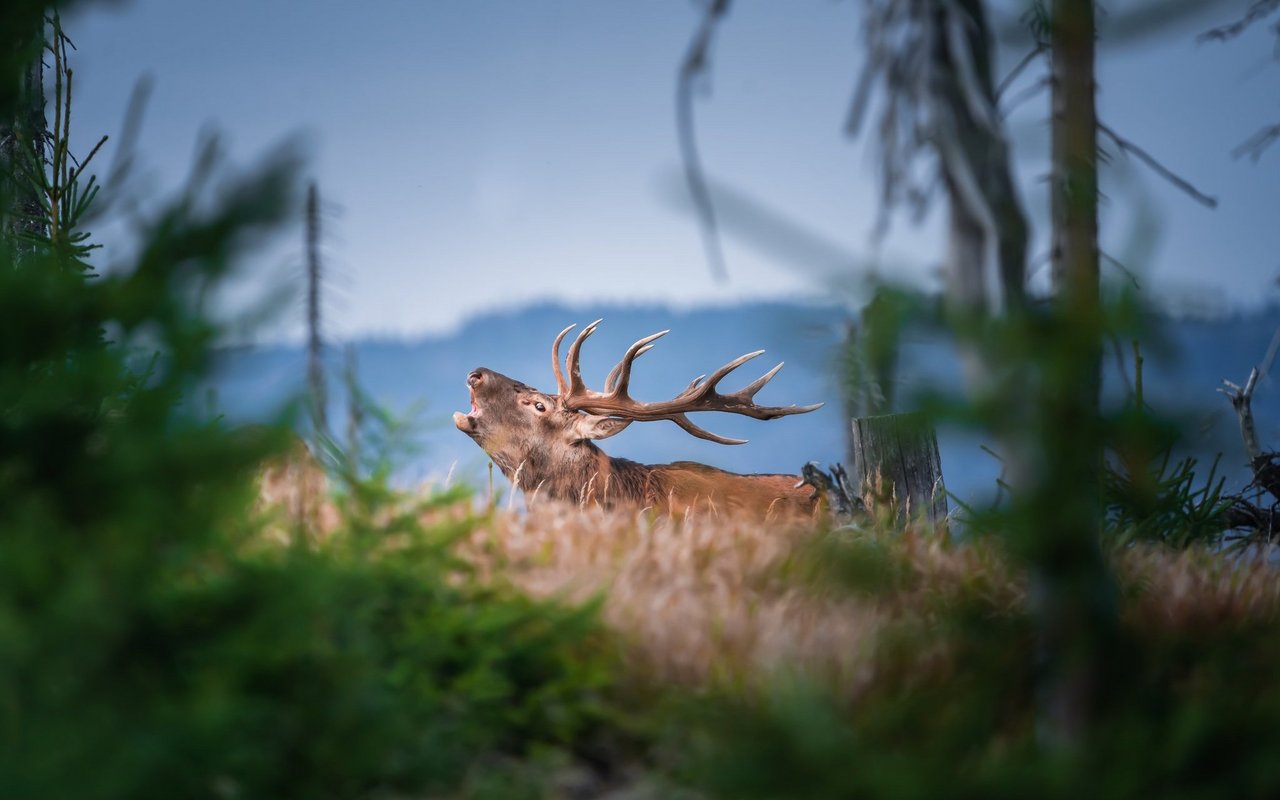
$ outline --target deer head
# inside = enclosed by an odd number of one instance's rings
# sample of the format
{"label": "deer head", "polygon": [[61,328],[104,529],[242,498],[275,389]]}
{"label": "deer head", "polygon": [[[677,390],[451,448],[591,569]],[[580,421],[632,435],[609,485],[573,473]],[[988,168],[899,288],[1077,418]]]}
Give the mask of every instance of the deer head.
{"label": "deer head", "polygon": [[548,394],[482,366],[466,376],[471,398],[471,412],[453,414],[456,427],[475,441],[510,479],[525,489],[535,488],[541,483],[560,474],[575,474],[593,465],[597,451],[589,442],[614,435],[628,426],[629,420],[584,413],[567,408],[556,394]]}
{"label": "deer head", "polygon": [[589,390],[582,380],[579,362],[581,346],[600,324],[599,319],[583,329],[570,346],[563,370],[560,361],[560,346],[574,324],[561,331],[552,345],[552,361],[558,392],[550,395],[486,368],[477,368],[466,377],[471,396],[471,412],[454,414],[455,425],[479,444],[508,478],[525,491],[540,491],[553,498],[581,500],[595,485],[602,492],[613,477],[633,485],[640,478],[630,473],[641,466],[606,457],[592,442],[615,435],[634,422],[670,420],[693,436],[724,444],[742,444],[747,441],[720,436],[695,425],[686,415],[691,412],[714,411],[738,414],[763,420],[812,411],[823,405],[772,407],[755,405],[753,396],[783,368],[781,363],[739,391],[722,395],[716,387],[728,374],[765,351],[750,352],[726,364],[707,376],[699,376],[674,399],[658,402],[638,402],[628,395],[634,360],[649,351],[666,330],[635,341],[606,378],[603,391]]}

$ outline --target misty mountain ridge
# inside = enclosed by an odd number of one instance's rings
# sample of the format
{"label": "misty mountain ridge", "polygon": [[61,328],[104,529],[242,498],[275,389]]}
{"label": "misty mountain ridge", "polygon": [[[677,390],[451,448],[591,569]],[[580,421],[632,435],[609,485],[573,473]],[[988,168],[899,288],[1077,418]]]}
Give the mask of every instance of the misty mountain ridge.
{"label": "misty mountain ridge", "polygon": [[[638,423],[600,445],[611,455],[648,463],[694,460],[737,472],[798,472],[803,463],[846,461],[846,427],[837,366],[849,313],[840,307],[788,302],[758,302],[724,307],[673,309],[658,305],[595,305],[590,311],[554,302],[475,316],[453,334],[392,340],[372,339],[354,341],[360,385],[374,402],[396,414],[415,413],[418,453],[400,470],[404,481],[456,479],[481,487],[487,480],[487,456],[453,426],[451,415],[469,406],[465,375],[482,365],[539,388],[555,390],[549,349],[556,334],[571,322],[582,326],[601,316],[604,321],[582,349],[583,376],[589,386],[601,389],[605,375],[632,342],[659,329],[672,331],[635,364],[631,394],[639,400],[669,400],[692,380],[747,352],[764,349],[766,354],[743,365],[721,383],[725,391],[736,390],[783,360],[787,366],[756,396],[760,405],[826,404],[815,412],[765,422],[727,414],[698,414],[698,424],[716,433],[750,440],[747,445],[727,446],[696,439],[668,422]],[[1226,318],[1163,321],[1162,345],[1144,344],[1144,383],[1148,405],[1183,418],[1188,450],[1208,463],[1220,451],[1229,486],[1242,486],[1249,477],[1233,411],[1216,389],[1224,377],[1241,384],[1263,356],[1280,322],[1280,307]],[[295,344],[228,348],[219,352],[217,371],[210,385],[218,410],[235,420],[264,419],[305,390],[306,348]],[[961,375],[953,351],[940,339],[909,335],[904,339],[895,389],[899,410],[909,408],[911,395],[927,386],[959,389]],[[969,432],[941,430],[939,441],[947,489],[968,500],[991,493],[1000,465],[979,447],[985,440]],[[1280,423],[1273,382],[1264,379],[1255,394],[1254,407],[1263,448],[1280,447]],[[342,353],[327,351],[331,427],[345,431],[345,396],[340,384]],[[1125,393],[1115,353],[1108,347],[1105,364],[1108,399],[1119,400]],[[1132,373],[1130,347],[1124,342],[1125,370]]]}

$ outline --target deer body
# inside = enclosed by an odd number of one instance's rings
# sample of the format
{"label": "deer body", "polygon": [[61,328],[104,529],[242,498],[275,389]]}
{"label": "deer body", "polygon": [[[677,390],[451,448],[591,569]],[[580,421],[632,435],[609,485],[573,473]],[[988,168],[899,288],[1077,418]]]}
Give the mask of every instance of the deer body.
{"label": "deer body", "polygon": [[631,364],[662,333],[637,341],[610,375],[603,393],[592,392],[581,383],[577,356],[583,341],[599,322],[589,325],[572,344],[568,359],[569,381],[560,372],[559,345],[569,328],[561,333],[552,349],[559,393],[548,394],[486,368],[478,368],[466,378],[472,401],[471,412],[454,414],[455,425],[477,442],[504,474],[533,503],[543,499],[615,507],[648,507],[666,513],[701,511],[747,514],[761,518],[813,513],[818,501],[809,486],[798,487],[796,475],[740,475],[695,462],[647,465],[608,456],[593,442],[616,434],[633,422],[669,419],[694,436],[728,444],[742,443],[704,431],[684,417],[688,411],[723,411],[768,419],[812,410],[819,406],[776,408],[756,406],[751,397],[777,372],[779,366],[741,391],[723,396],[715,388],[721,378],[759,352],[734,360],[704,381],[701,377],[676,399],[662,403],[637,403],[627,395]]}

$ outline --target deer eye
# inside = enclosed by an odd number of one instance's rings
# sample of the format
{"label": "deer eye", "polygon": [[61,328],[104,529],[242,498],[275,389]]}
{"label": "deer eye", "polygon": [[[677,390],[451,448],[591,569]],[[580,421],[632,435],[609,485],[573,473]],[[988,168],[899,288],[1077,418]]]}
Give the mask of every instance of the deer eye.
{"label": "deer eye", "polygon": [[544,404],[540,402],[535,402],[534,405],[535,409],[539,412],[545,412],[546,409]]}

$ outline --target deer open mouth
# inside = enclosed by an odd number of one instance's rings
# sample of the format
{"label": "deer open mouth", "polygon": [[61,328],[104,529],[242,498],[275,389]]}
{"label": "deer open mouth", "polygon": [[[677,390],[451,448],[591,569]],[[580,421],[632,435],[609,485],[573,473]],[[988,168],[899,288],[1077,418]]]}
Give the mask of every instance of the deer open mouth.
{"label": "deer open mouth", "polygon": [[481,411],[476,401],[475,392],[473,387],[469,386],[471,405],[469,413],[455,412],[453,418],[456,427],[461,431],[471,436],[475,436],[477,432],[477,419],[480,415]]}

